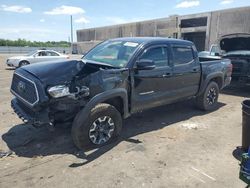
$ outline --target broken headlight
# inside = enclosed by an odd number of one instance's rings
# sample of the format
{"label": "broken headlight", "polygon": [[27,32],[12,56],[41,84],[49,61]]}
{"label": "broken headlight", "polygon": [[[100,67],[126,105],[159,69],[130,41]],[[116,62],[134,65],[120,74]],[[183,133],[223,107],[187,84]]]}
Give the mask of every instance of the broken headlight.
{"label": "broken headlight", "polygon": [[89,88],[85,86],[80,87],[76,87],[74,92],[71,93],[69,87],[68,87],[64,85],[57,85],[59,86],[54,86],[47,89],[49,90],[47,90],[50,96],[52,96],[54,98],[66,97],[66,96],[74,99],[78,99],[84,97],[89,96]]}
{"label": "broken headlight", "polygon": [[64,85],[56,85],[58,86],[54,86],[47,89],[49,90],[47,90],[51,97],[52,96],[53,98],[57,98],[64,97],[70,95],[69,89],[70,88]]}

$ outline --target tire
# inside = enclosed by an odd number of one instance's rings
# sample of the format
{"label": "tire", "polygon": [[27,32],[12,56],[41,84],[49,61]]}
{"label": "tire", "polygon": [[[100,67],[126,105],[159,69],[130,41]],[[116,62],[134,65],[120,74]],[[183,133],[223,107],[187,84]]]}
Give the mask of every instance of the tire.
{"label": "tire", "polygon": [[196,98],[196,104],[198,108],[202,110],[209,111],[215,110],[218,106],[219,88],[217,83],[213,81],[211,81],[207,86],[205,90],[201,95]]}
{"label": "tire", "polygon": [[19,67],[20,67],[30,64],[28,61],[22,61],[19,63]]}
{"label": "tire", "polygon": [[75,118],[73,124],[71,133],[72,135],[73,141],[79,149],[86,149],[90,147],[100,147],[107,144],[111,142],[120,135],[122,127],[122,118],[120,112],[113,106],[104,103],[100,103],[93,108],[90,112],[88,116],[82,116],[81,110]]}

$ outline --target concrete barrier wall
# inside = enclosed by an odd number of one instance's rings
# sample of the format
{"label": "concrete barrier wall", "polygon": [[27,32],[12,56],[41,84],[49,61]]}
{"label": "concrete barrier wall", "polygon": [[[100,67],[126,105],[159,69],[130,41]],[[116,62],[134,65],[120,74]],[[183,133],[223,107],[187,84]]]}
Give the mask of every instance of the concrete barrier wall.
{"label": "concrete barrier wall", "polygon": [[[168,37],[181,38],[182,34],[186,32],[193,32],[193,33],[201,31],[206,32],[205,49],[208,50],[212,44],[217,43],[219,38],[224,35],[235,33],[250,33],[250,7],[245,7],[241,8],[237,8],[218,11],[197,14],[177,16],[178,15],[165,18],[158,19],[118,25],[95,28],[79,30],[77,32],[77,41],[80,42],[80,48],[79,52],[83,52],[101,41],[106,40],[112,38],[124,37],[147,36],[155,36]],[[195,18],[204,17],[205,15],[208,19],[207,26],[201,27],[179,28],[180,20],[187,18]],[[90,42],[92,41],[98,41],[96,42]]]}
{"label": "concrete barrier wall", "polygon": [[176,16],[172,16],[172,17],[153,20],[139,22],[109,26],[90,29],[86,29],[80,30],[77,31],[77,41],[79,42],[90,41],[101,41],[106,40],[112,38],[127,37],[142,36],[140,37],[147,36],[162,36],[167,37],[171,36],[172,37],[174,32],[177,32],[177,18]]}
{"label": "concrete barrier wall", "polygon": [[178,31],[176,27],[177,25],[177,18],[175,17],[171,17],[169,18],[165,18],[140,22],[110,26],[103,27],[90,29],[78,30],[77,33],[77,43],[75,43],[77,46],[77,52],[81,54],[84,53],[102,41],[113,38],[141,36],[141,37],[146,36],[154,36],[169,37],[173,37],[175,32],[176,34]]}
{"label": "concrete barrier wall", "polygon": [[77,45],[77,53],[80,54],[86,53],[88,51],[95,46],[101,42],[103,41],[88,41],[86,42],[78,42]]}
{"label": "concrete barrier wall", "polygon": [[28,53],[32,51],[44,48],[50,50],[54,50],[58,52],[63,53],[65,50],[65,53],[71,53],[71,47],[66,48],[60,47],[23,47],[7,46],[0,46],[0,53],[5,54],[11,53],[13,54],[17,54]]}
{"label": "concrete barrier wall", "polygon": [[77,52],[80,54],[84,53],[102,41],[113,38],[128,37],[130,37],[141,36],[139,37],[148,36],[175,37],[174,33],[178,33],[177,24],[178,20],[176,16],[171,16],[173,17],[159,19],[133,23],[116,25],[90,29],[77,30],[77,43],[75,43],[77,46]]}

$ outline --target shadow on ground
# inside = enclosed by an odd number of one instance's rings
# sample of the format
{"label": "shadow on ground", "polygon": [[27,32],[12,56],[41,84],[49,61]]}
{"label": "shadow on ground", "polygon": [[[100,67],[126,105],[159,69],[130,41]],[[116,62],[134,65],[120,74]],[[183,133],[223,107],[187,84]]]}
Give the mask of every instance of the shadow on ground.
{"label": "shadow on ground", "polygon": [[12,71],[16,69],[17,68],[12,67],[8,67],[4,69],[7,70],[12,70]]}
{"label": "shadow on ground", "polygon": [[[79,151],[73,144],[70,133],[70,129],[57,129],[53,132],[49,132],[46,127],[38,129],[35,128],[30,125],[17,125],[13,127],[1,137],[6,143],[10,150],[14,151],[19,156],[31,158],[37,156],[46,156],[58,154],[71,154],[85,160],[84,162],[71,164],[70,167],[76,167],[84,165],[94,160],[109,151],[122,141],[124,141],[136,144],[142,143],[142,141],[132,138],[138,135],[149,132],[161,129],[172,124],[185,120],[187,120],[195,116],[200,116],[205,115],[210,112],[199,111],[195,108],[192,101],[188,101],[156,108],[140,113],[136,114],[125,120],[121,136],[114,142],[99,149],[88,151]],[[218,108],[222,107],[226,104],[220,103]]]}
{"label": "shadow on ground", "polygon": [[248,98],[250,98],[250,86],[234,86],[236,85],[227,87],[224,89],[222,91],[223,94],[237,96]]}

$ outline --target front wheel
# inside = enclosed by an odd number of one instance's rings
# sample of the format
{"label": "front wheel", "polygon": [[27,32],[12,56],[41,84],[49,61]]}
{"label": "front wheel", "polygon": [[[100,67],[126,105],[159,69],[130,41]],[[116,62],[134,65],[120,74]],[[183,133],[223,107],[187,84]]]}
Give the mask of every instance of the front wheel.
{"label": "front wheel", "polygon": [[203,110],[210,111],[216,109],[218,105],[219,89],[218,84],[216,82],[212,81],[207,86],[207,87],[203,93],[199,96],[197,96],[196,101],[197,107]]}
{"label": "front wheel", "polygon": [[19,63],[19,67],[21,67],[29,64],[29,62],[27,61],[22,61]]}
{"label": "front wheel", "polygon": [[100,147],[112,141],[120,134],[122,126],[122,120],[120,112],[113,106],[108,104],[101,103],[96,106],[91,110],[90,114],[86,117],[81,116],[81,112],[77,115],[74,121],[72,128],[72,137],[75,144],[79,149],[84,149],[90,146],[91,147]]}

